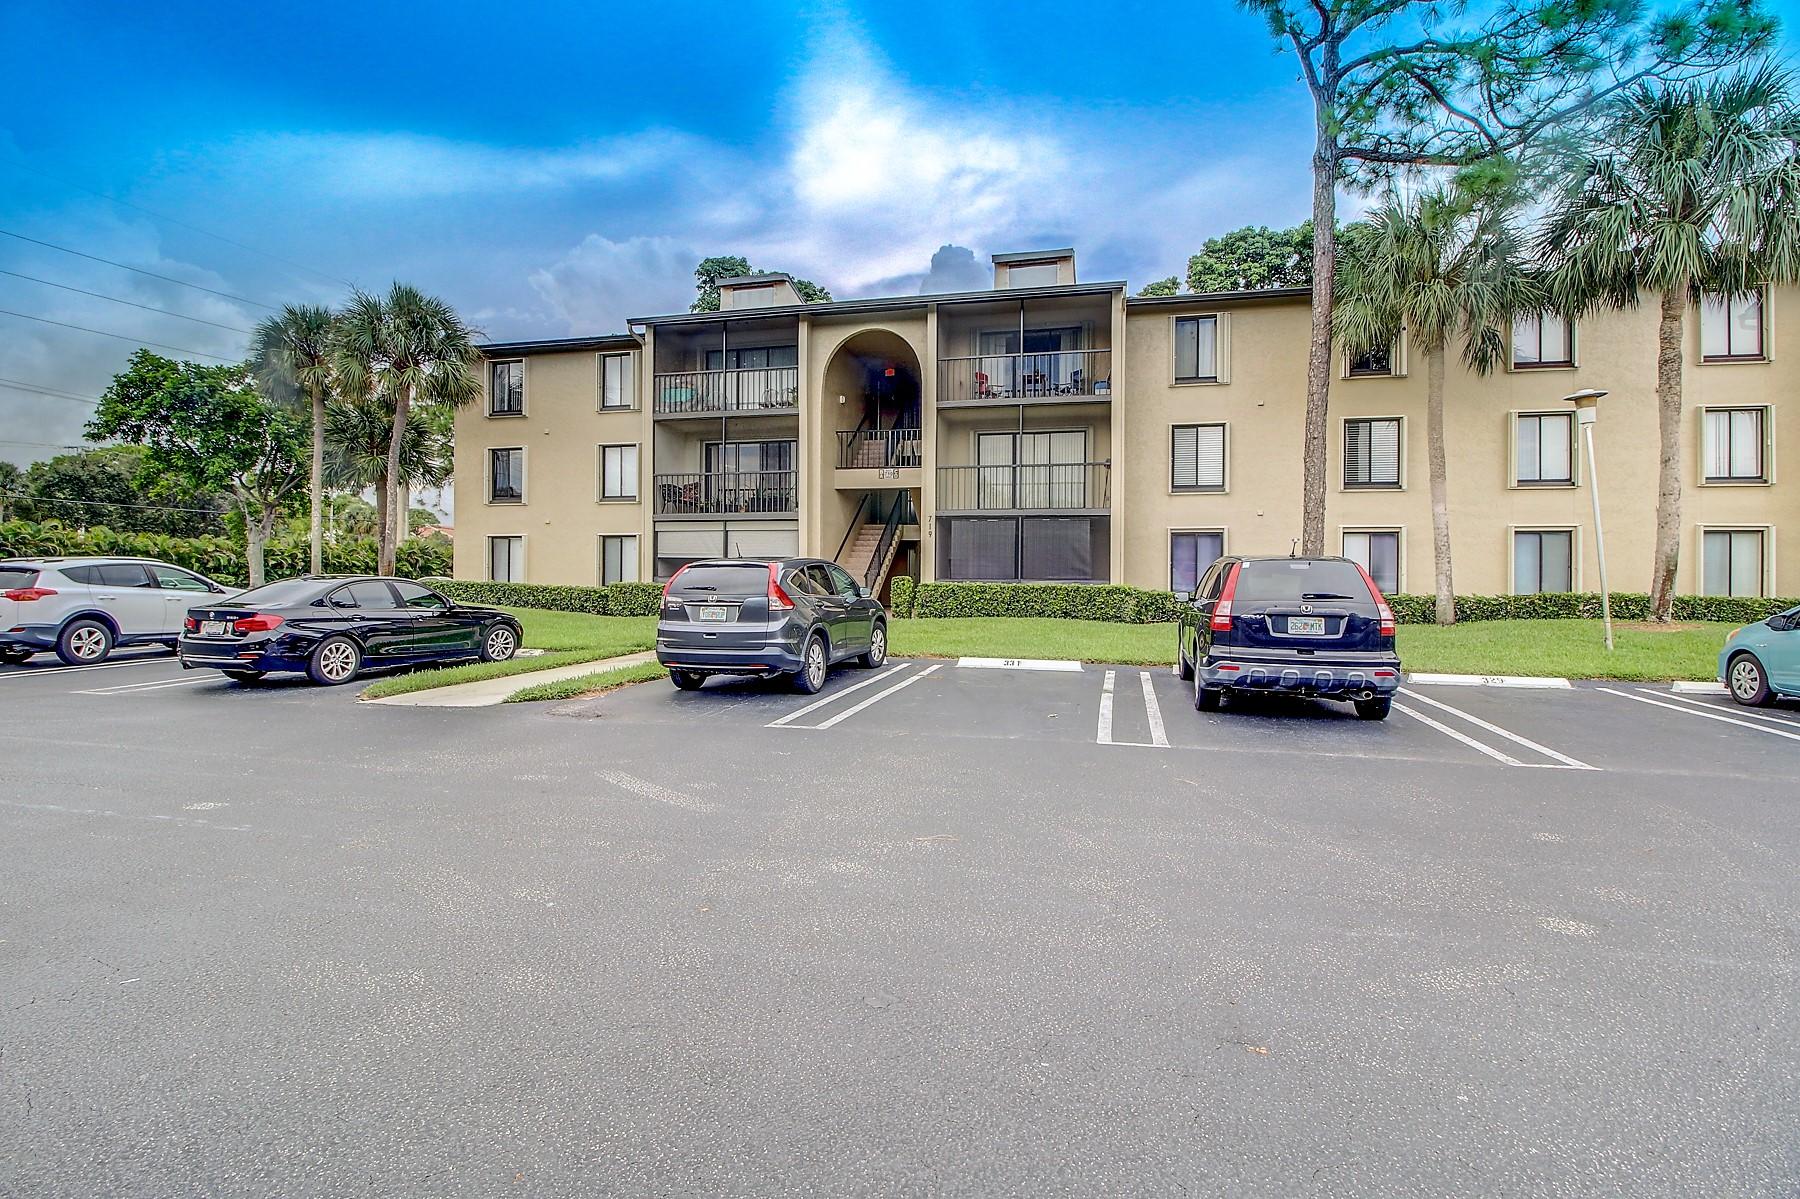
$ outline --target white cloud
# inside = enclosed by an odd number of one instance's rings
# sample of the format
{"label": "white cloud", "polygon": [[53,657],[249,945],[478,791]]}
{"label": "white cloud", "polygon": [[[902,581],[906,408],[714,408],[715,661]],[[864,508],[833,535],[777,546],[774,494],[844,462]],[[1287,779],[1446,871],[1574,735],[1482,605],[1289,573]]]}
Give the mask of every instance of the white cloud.
{"label": "white cloud", "polygon": [[592,233],[556,262],[529,275],[530,285],[555,316],[573,333],[621,332],[628,317],[683,311],[693,298],[693,268],[703,255],[669,237],[636,237],[617,242]]}

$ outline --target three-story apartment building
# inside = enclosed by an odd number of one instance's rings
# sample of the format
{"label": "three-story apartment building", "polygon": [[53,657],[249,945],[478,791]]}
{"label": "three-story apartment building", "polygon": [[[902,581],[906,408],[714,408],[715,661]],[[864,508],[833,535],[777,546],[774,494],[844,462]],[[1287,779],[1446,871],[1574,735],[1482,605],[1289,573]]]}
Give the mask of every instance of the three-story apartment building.
{"label": "three-story apartment building", "polygon": [[[1303,289],[1128,299],[1123,282],[1078,283],[1072,249],[995,256],[992,290],[804,305],[785,275],[724,280],[720,311],[632,319],[627,334],[487,345],[485,402],[457,417],[455,570],[459,577],[574,584],[662,578],[697,557],[807,554],[835,559],[877,588],[897,571],[927,579],[1108,582],[1184,590],[1221,552],[1286,553],[1298,536],[1309,304]],[[1652,306],[1570,322],[1523,314],[1512,324],[1507,368],[1482,378],[1451,361],[1446,393],[1453,550],[1459,592],[1583,591],[1594,587],[1590,479],[1565,394],[1604,388],[1596,445],[1613,585],[1641,589],[1650,577],[1659,448],[1655,401],[1656,309]],[[1800,533],[1800,484],[1777,479],[1777,446],[1800,437],[1800,345],[1777,345],[1777,310],[1800,302],[1793,288],[1697,304],[1687,344],[1682,592],[1721,594],[1800,594],[1800,560],[1777,551]],[[1389,351],[1341,363],[1331,402],[1330,548],[1365,563],[1386,591],[1430,590],[1432,545],[1424,428],[1425,381],[1402,338]]]}

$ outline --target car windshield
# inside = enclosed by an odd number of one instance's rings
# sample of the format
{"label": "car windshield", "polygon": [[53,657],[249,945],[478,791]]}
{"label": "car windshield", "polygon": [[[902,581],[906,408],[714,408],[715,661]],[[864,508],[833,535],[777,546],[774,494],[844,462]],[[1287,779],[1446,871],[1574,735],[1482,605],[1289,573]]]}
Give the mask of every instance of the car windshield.
{"label": "car windshield", "polygon": [[735,565],[697,565],[688,567],[674,582],[670,590],[677,594],[699,594],[740,597],[766,594],[770,575],[767,566],[750,564]]}
{"label": "car windshield", "polygon": [[39,572],[34,569],[24,569],[13,567],[0,567],[0,590],[31,587],[36,582]]}
{"label": "car windshield", "polygon": [[1240,606],[1292,603],[1315,600],[1332,601],[1352,600],[1371,602],[1368,588],[1356,566],[1349,561],[1295,559],[1245,562],[1238,578],[1234,598]]}
{"label": "car windshield", "polygon": [[323,585],[318,580],[290,579],[267,584],[245,592],[231,599],[230,606],[277,607],[309,603],[316,598]]}

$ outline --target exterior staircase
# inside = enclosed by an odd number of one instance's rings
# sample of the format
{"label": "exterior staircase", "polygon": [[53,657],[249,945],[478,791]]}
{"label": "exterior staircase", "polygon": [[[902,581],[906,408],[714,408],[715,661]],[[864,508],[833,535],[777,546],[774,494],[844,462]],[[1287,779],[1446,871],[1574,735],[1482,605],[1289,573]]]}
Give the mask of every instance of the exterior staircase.
{"label": "exterior staircase", "polygon": [[865,439],[857,442],[850,464],[850,468],[878,468],[886,465],[886,446],[881,440]]}
{"label": "exterior staircase", "polygon": [[[839,558],[839,564],[860,583],[867,578],[883,533],[883,525],[875,521],[862,524]],[[890,562],[897,548],[897,544],[890,545],[887,556]],[[882,564],[884,571],[887,563]]]}

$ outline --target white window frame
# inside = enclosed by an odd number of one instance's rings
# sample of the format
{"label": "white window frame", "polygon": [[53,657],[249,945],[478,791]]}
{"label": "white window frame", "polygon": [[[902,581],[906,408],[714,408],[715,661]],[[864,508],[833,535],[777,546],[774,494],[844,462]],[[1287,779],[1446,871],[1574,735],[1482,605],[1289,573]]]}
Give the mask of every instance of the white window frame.
{"label": "white window frame", "polygon": [[1765,598],[1776,596],[1775,583],[1777,578],[1775,557],[1777,544],[1776,527],[1771,524],[1740,523],[1696,524],[1696,541],[1694,561],[1697,567],[1693,589],[1695,594],[1704,595],[1706,570],[1705,551],[1707,533],[1758,532],[1762,537],[1762,577],[1760,581],[1760,597]]}
{"label": "white window frame", "polygon": [[492,543],[496,540],[515,540],[519,543],[518,560],[520,578],[510,581],[522,583],[528,581],[528,563],[529,539],[525,533],[492,533],[485,536],[483,541],[485,557],[483,575],[489,581],[501,581],[491,579],[493,562]]}
{"label": "white window frame", "polygon": [[1403,378],[1407,375],[1408,334],[1403,328],[1395,339],[1390,350],[1390,370],[1386,372],[1352,372],[1354,357],[1347,348],[1340,354],[1340,377],[1345,380],[1366,379]]}
{"label": "white window frame", "polygon": [[[638,407],[637,386],[637,355],[632,351],[609,351],[596,354],[596,411],[603,413],[635,411]],[[627,364],[628,376],[626,380],[626,403],[619,405],[606,405],[606,364],[613,359],[624,359]]]}
{"label": "white window frame", "polygon": [[[1167,328],[1170,341],[1168,360],[1168,385],[1181,387],[1198,386],[1219,386],[1230,382],[1230,312],[1183,312],[1169,315]],[[1177,342],[1180,322],[1211,319],[1214,333],[1214,375],[1184,378],[1177,374]]]}
{"label": "white window frame", "polygon": [[1520,533],[1570,533],[1571,593],[1584,592],[1583,526],[1576,524],[1520,524],[1507,526],[1506,547],[1506,577],[1508,594],[1563,594],[1558,592],[1521,592],[1517,590],[1516,567],[1516,535]]}
{"label": "white window frame", "polygon": [[1578,322],[1573,318],[1563,317],[1568,336],[1568,359],[1553,361],[1519,362],[1516,358],[1516,326],[1521,318],[1537,320],[1539,328],[1538,345],[1542,349],[1542,319],[1544,315],[1560,316],[1561,314],[1530,313],[1516,315],[1508,328],[1507,355],[1508,370],[1516,371],[1573,370],[1578,364]]}
{"label": "white window frame", "polygon": [[[529,411],[527,358],[496,359],[488,360],[486,386],[487,397],[486,416],[490,419],[512,419],[526,416]],[[500,412],[495,410],[494,368],[499,366],[517,364],[520,369],[520,409],[516,412]]]}
{"label": "white window frame", "polygon": [[[1408,489],[1408,471],[1409,433],[1406,417],[1394,414],[1344,416],[1340,421],[1340,432],[1338,440],[1338,468],[1337,475],[1340,493],[1403,492]],[[1392,421],[1398,423],[1397,468],[1397,483],[1349,484],[1347,473],[1347,427],[1354,422],[1377,422]]]}
{"label": "white window frame", "polygon": [[[1557,410],[1529,409],[1508,412],[1507,465],[1508,488],[1535,491],[1542,490],[1573,489],[1581,485],[1580,425],[1572,409]],[[1570,480],[1537,481],[1520,479],[1518,468],[1518,430],[1521,419],[1553,417],[1568,421],[1570,436]]]}
{"label": "white window frame", "polygon": [[[1775,478],[1775,444],[1776,416],[1774,406],[1769,404],[1744,403],[1703,405],[1699,408],[1700,416],[1698,485],[1712,487],[1765,487],[1773,485]],[[1761,412],[1762,432],[1760,452],[1762,473],[1755,477],[1711,477],[1707,473],[1710,446],[1707,438],[1708,414],[1714,412],[1744,411],[1753,410]]]}
{"label": "white window frame", "polygon": [[[1166,529],[1165,546],[1165,567],[1164,578],[1169,581],[1172,590],[1173,578],[1173,542],[1175,536],[1187,534],[1217,534],[1220,538],[1221,549],[1219,557],[1226,557],[1231,555],[1229,528],[1223,524],[1213,526],[1173,526]],[[1203,568],[1196,575],[1196,586],[1205,573]]]}
{"label": "white window frame", "polygon": [[[595,490],[596,502],[611,504],[638,503],[642,501],[643,481],[641,442],[608,442],[596,444],[596,459]],[[636,486],[634,494],[614,496],[606,495],[605,451],[609,449],[626,449],[633,451]]]}
{"label": "white window frame", "polygon": [[1726,305],[1726,328],[1728,338],[1731,325],[1730,306],[1732,301],[1742,297],[1713,292],[1703,292],[1697,306],[1696,333],[1700,365],[1719,365],[1753,363],[1765,363],[1771,360],[1771,339],[1772,331],[1771,310],[1772,290],[1763,284],[1747,289],[1746,294],[1756,293],[1759,304],[1759,352],[1751,355],[1707,354],[1705,340],[1705,308],[1710,298],[1716,298]]}
{"label": "white window frame", "polygon": [[[530,475],[528,446],[493,446],[483,449],[484,503],[489,506],[510,508],[525,505],[529,499],[529,485]],[[515,451],[520,455],[520,498],[516,500],[495,500],[493,493],[494,481],[492,467],[494,452]]]}
{"label": "white window frame", "polygon": [[1411,594],[1407,589],[1408,580],[1407,563],[1407,527],[1402,524],[1352,524],[1339,526],[1340,554],[1345,557],[1350,557],[1344,550],[1344,539],[1347,534],[1396,534],[1397,575],[1395,591],[1390,594]]}
{"label": "white window frame", "polygon": [[[1231,488],[1231,470],[1232,448],[1230,423],[1225,421],[1180,421],[1169,424],[1166,441],[1168,466],[1165,472],[1165,483],[1171,496],[1228,494]],[[1174,441],[1175,431],[1180,428],[1202,428],[1215,427],[1221,429],[1221,483],[1217,486],[1198,485],[1194,486],[1177,486],[1174,479]]]}
{"label": "white window frame", "polygon": [[[613,582],[636,582],[642,580],[641,557],[641,539],[639,533],[601,533],[596,535],[596,577],[598,585],[605,586]],[[608,581],[606,577],[606,542],[612,539],[631,541],[629,560],[631,571],[631,578]],[[627,560],[622,552],[621,564]]]}

